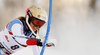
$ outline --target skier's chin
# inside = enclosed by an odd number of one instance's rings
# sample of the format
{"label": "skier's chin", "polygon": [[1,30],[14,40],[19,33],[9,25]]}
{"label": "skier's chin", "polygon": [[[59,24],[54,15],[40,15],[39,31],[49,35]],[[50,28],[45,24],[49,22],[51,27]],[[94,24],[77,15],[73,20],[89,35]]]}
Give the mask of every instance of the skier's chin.
{"label": "skier's chin", "polygon": [[33,29],[34,33],[37,29]]}
{"label": "skier's chin", "polygon": [[33,30],[34,32],[38,29],[34,27]]}

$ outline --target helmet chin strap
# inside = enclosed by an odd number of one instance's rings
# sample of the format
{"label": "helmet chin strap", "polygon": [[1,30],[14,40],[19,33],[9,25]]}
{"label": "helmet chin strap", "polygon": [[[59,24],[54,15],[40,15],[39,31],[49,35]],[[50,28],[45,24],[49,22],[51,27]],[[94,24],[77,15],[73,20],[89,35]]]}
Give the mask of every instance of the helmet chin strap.
{"label": "helmet chin strap", "polygon": [[29,28],[35,36],[39,36],[36,34],[35,33],[28,22],[28,18],[29,19],[27,14],[26,18],[26,22]]}

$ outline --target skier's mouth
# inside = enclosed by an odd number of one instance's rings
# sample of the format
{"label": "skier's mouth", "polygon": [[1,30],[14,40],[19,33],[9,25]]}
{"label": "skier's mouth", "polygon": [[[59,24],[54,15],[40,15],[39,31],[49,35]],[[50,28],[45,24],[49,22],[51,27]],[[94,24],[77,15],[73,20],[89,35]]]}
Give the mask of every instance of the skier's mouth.
{"label": "skier's mouth", "polygon": [[39,28],[38,27],[33,26],[33,31],[35,31]]}
{"label": "skier's mouth", "polygon": [[35,30],[38,30],[36,29],[38,28],[34,27]]}

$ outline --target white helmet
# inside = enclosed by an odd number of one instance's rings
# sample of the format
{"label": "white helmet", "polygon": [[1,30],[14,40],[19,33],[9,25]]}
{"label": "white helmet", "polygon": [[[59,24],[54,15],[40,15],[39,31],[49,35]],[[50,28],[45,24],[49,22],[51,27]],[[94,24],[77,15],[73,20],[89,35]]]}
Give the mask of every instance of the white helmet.
{"label": "white helmet", "polygon": [[29,23],[29,20],[33,20],[31,19],[34,18],[34,17],[42,21],[47,22],[48,18],[48,16],[46,12],[42,9],[33,5],[34,6],[32,6],[28,8],[27,7],[26,13],[27,11],[26,22],[29,28],[32,32],[33,34],[37,36],[37,34],[35,34],[35,33],[32,29]]}

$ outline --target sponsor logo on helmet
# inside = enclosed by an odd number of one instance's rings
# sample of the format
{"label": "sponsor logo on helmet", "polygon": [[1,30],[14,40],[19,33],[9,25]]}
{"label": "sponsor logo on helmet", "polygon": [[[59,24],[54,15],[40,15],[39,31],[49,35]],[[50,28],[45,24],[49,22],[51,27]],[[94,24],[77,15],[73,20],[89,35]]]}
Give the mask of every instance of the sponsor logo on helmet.
{"label": "sponsor logo on helmet", "polygon": [[40,15],[38,15],[38,18],[40,18]]}
{"label": "sponsor logo on helmet", "polygon": [[31,12],[28,12],[30,17],[32,17],[32,16]]}
{"label": "sponsor logo on helmet", "polygon": [[46,20],[46,17],[39,15],[38,14],[38,18],[42,18],[42,20]]}

